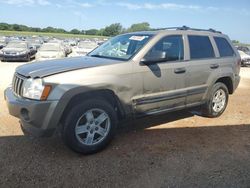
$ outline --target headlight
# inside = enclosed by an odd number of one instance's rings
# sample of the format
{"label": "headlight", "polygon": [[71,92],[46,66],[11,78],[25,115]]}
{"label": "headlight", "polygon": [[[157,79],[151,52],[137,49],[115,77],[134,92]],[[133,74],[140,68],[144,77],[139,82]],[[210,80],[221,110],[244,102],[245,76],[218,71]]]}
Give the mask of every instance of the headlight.
{"label": "headlight", "polygon": [[22,54],[26,54],[28,52],[26,51],[22,51],[18,53],[21,55]]}
{"label": "headlight", "polygon": [[16,55],[21,55],[26,54],[26,51],[22,51],[20,52],[16,52]]}
{"label": "headlight", "polygon": [[35,79],[30,78],[30,79],[25,80],[24,84],[23,85],[23,97],[31,99],[40,100],[46,100],[50,92],[51,88],[51,86],[49,85],[44,85],[43,80],[39,78]]}

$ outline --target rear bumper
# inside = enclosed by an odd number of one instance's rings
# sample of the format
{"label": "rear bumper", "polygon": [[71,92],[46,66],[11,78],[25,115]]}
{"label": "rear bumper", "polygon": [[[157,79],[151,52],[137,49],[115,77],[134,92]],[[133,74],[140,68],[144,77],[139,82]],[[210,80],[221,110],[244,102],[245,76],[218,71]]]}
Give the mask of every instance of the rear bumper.
{"label": "rear bumper", "polygon": [[45,137],[52,136],[57,126],[58,125],[51,122],[51,118],[54,114],[54,110],[57,104],[57,101],[38,101],[25,99],[15,96],[11,88],[7,88],[4,93],[4,95],[8,108],[10,115],[14,116],[20,119],[20,123],[24,132],[31,134],[34,136],[39,137]]}
{"label": "rear bumper", "polygon": [[236,90],[240,82],[241,77],[238,75],[239,76],[235,76],[234,88],[234,92]]}

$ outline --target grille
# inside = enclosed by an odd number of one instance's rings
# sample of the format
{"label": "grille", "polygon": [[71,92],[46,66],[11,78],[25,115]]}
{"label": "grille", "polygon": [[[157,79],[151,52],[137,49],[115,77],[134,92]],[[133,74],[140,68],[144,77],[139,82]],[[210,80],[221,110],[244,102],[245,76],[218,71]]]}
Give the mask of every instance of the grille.
{"label": "grille", "polygon": [[23,87],[24,80],[25,78],[17,74],[15,74],[13,80],[12,84],[12,88],[15,94],[19,96],[22,96],[23,89],[22,85]]}
{"label": "grille", "polygon": [[16,55],[16,52],[5,52],[6,55]]}

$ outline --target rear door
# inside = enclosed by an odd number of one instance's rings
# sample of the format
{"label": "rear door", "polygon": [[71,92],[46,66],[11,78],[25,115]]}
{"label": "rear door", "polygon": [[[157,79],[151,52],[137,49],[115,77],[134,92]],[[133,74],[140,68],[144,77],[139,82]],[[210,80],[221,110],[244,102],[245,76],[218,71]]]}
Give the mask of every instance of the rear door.
{"label": "rear door", "polygon": [[189,106],[198,104],[204,100],[204,98],[206,91],[207,91],[209,82],[209,78],[211,78],[211,74],[216,71],[219,71],[219,64],[217,64],[215,52],[212,42],[212,38],[206,35],[187,35],[188,42],[189,46],[189,51],[190,59],[188,63],[187,72],[188,76],[187,91],[187,106]]}

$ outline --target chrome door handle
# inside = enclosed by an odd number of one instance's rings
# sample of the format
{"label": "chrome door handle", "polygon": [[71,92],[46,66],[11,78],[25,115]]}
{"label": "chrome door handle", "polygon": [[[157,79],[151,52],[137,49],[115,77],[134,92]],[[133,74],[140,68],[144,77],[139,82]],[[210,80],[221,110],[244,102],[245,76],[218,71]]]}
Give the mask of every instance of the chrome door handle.
{"label": "chrome door handle", "polygon": [[211,64],[210,67],[212,69],[217,69],[219,66],[219,64]]}
{"label": "chrome door handle", "polygon": [[184,68],[176,68],[175,70],[174,68],[174,73],[179,74],[185,73],[186,71],[186,69]]}

